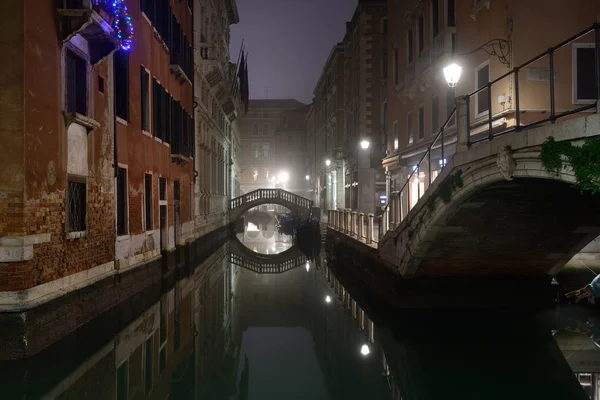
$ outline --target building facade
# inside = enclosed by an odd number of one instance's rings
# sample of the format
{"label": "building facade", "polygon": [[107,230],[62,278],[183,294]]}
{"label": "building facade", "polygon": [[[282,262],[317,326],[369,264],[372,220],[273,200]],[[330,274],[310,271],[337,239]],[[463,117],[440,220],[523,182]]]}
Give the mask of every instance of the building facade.
{"label": "building facade", "polygon": [[301,196],[308,198],[310,197],[310,160],[308,156],[308,147],[306,123],[306,118],[310,105],[307,105],[297,109],[281,112],[279,123],[275,131],[276,142],[275,147],[275,153],[277,169],[287,175],[288,179],[285,183],[286,189]]}
{"label": "building facade", "polygon": [[239,22],[235,1],[195,1],[147,0],[141,1],[63,0],[44,4],[34,10],[21,5],[1,8],[14,21],[3,35],[5,66],[0,73],[0,83],[12,101],[0,102],[0,145],[3,156],[0,161],[0,311],[23,312],[76,290],[89,289],[95,282],[163,265],[170,272],[179,253],[226,227],[228,200],[236,186],[234,157],[240,146],[234,124],[239,104],[236,95],[235,65],[229,62],[229,25]]}
{"label": "building facade", "polygon": [[[388,51],[387,150],[383,163],[387,173],[388,193],[402,190],[409,209],[413,207],[456,149],[457,116],[453,114],[457,102],[465,102],[465,96],[482,89],[469,100],[469,122],[472,142],[489,134],[490,114],[492,130],[499,131],[514,126],[519,118],[521,126],[542,120],[551,115],[549,61],[547,56],[519,70],[518,79],[513,74],[493,84],[490,91],[488,84],[553,46],[589,27],[597,21],[600,8],[595,1],[580,1],[576,10],[563,2],[534,1],[525,3],[516,1],[427,0],[403,2],[388,1],[388,20],[403,21],[397,24],[389,24]],[[594,53],[592,32],[573,43],[556,50],[554,56],[555,113],[572,109],[594,97]],[[453,62],[462,67],[462,74],[455,87],[449,88],[442,70]],[[435,145],[429,161],[419,162],[444,125],[445,155]],[[557,25],[553,22],[559,15],[564,24]],[[517,96],[520,111],[516,114]]]}
{"label": "building facade", "polygon": [[239,100],[233,95],[236,85],[236,66],[229,61],[230,25],[240,22],[235,0],[220,1],[214,0],[196,0],[195,5],[197,23],[195,42],[195,76],[194,97],[196,116],[196,135],[195,184],[194,197],[195,201],[194,228],[194,237],[197,238],[227,224],[228,200],[231,196],[235,182],[231,178],[234,173],[233,159],[236,143],[239,143],[234,123],[239,109]]}
{"label": "building facade", "polygon": [[294,99],[265,99],[263,100],[250,100],[247,114],[240,118],[239,127],[239,132],[241,148],[239,155],[240,179],[240,190],[242,194],[260,188],[274,187],[283,171],[279,171],[278,159],[275,154],[276,138],[275,132],[280,123],[280,114],[284,111],[293,110],[306,105]]}

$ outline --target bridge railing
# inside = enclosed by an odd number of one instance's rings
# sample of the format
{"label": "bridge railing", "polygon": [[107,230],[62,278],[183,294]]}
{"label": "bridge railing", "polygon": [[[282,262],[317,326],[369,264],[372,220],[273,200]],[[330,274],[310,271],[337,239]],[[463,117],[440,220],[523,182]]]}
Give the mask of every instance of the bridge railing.
{"label": "bridge railing", "polygon": [[[457,106],[451,113],[418,162],[414,165],[399,191],[391,193],[381,216],[375,218],[375,222],[379,222],[378,231],[380,240],[388,230],[396,228],[403,220],[439,175],[450,157],[455,153],[459,140],[457,133],[457,123],[459,118],[465,118],[463,123],[466,130],[465,148],[470,148],[473,144],[494,139],[495,137],[513,132],[520,132],[559,120],[588,110],[595,109],[600,98],[600,22],[599,22],[558,44],[469,94],[456,99],[458,104],[463,104],[466,115],[458,115]],[[595,85],[595,99],[572,109],[557,111],[555,82],[556,76],[554,61],[558,50],[593,33],[595,56],[594,63]],[[538,67],[539,61],[547,58],[548,63],[549,97],[549,113],[547,117],[522,123],[523,116],[528,110],[521,107],[523,93],[519,85],[519,77],[532,65]],[[494,88],[508,78],[512,78],[514,89],[514,105],[499,113],[493,114],[492,92]],[[343,210],[334,210],[328,225],[353,235],[352,231],[346,228],[351,224],[342,219],[346,217]],[[479,94],[487,96],[487,122],[481,130],[481,122],[485,120],[485,115],[471,115],[472,103],[479,101]],[[514,114],[514,123],[508,125],[503,129],[496,126],[499,119],[508,114]],[[545,109],[541,111],[538,115],[546,115]]]}
{"label": "bridge railing", "polygon": [[296,256],[295,258],[279,262],[272,262],[260,260],[255,260],[249,259],[240,254],[230,253],[230,260],[233,264],[260,274],[271,274],[282,273],[305,265],[307,261],[306,256]]}
{"label": "bridge railing", "polygon": [[282,189],[258,189],[253,191],[232,199],[230,201],[230,210],[243,206],[246,204],[260,200],[269,200],[280,199],[296,206],[310,210],[313,204],[313,201]]}

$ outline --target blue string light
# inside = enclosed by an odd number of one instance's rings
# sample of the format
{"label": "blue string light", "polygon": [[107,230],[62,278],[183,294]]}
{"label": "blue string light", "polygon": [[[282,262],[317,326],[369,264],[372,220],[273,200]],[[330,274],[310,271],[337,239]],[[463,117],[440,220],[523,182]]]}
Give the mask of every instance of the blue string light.
{"label": "blue string light", "polygon": [[112,15],[114,20],[112,25],[117,37],[120,42],[121,49],[127,51],[131,50],[132,41],[134,34],[134,27],[131,18],[128,14],[128,9],[123,0],[95,0],[96,5],[101,7]]}

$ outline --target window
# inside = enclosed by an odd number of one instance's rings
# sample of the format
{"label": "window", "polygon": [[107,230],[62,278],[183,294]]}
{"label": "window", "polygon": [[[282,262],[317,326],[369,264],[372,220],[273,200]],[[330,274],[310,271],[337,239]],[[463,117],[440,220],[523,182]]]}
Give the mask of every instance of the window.
{"label": "window", "polygon": [[146,132],[150,132],[150,76],[147,70],[141,65],[141,108],[142,130]]}
{"label": "window", "polygon": [[71,50],[67,50],[66,55],[66,107],[68,112],[75,112],[87,116],[88,108],[88,102],[87,98],[88,94],[87,85],[87,61]]}
{"label": "window", "polygon": [[[489,89],[487,88],[477,93],[476,106],[476,116],[478,117],[490,111],[489,96]],[[489,61],[487,61],[482,64],[476,68],[476,79],[477,89],[484,87],[489,83]]]}
{"label": "window", "polygon": [[432,23],[432,32],[434,39],[439,33],[439,0],[431,0]]}
{"label": "window", "polygon": [[128,232],[128,203],[127,199],[128,195],[127,172],[127,169],[119,167],[117,174],[117,235],[126,235]]}
{"label": "window", "polygon": [[393,146],[394,150],[398,150],[399,142],[398,135],[399,137],[398,122],[396,119],[393,123],[393,141],[394,139]]}
{"label": "window", "polygon": [[124,50],[120,50],[114,53],[114,65],[116,108],[116,116],[128,122],[129,118],[129,53]]}
{"label": "window", "polygon": [[145,352],[144,350],[145,360],[144,367],[145,373],[145,394],[148,395],[152,389],[153,383],[153,344],[152,335],[145,341]]}
{"label": "window", "polygon": [[105,91],[105,79],[101,76],[99,76],[98,79],[98,90],[100,93],[104,93]]}
{"label": "window", "polygon": [[253,126],[253,135],[256,136],[259,134],[258,130],[258,126],[259,125],[255,124]]}
{"label": "window", "polygon": [[593,43],[577,43],[573,45],[573,100],[574,104],[593,103],[597,100],[597,85],[595,77],[595,49]]}
{"label": "window", "polygon": [[269,144],[267,143],[263,143],[262,146],[262,157],[265,158],[269,158]]}
{"label": "window", "polygon": [[263,134],[264,135],[268,135],[269,133],[269,126],[268,124],[264,124],[263,129],[262,135]]}
{"label": "window", "polygon": [[408,140],[408,144],[412,144],[414,140],[413,123],[412,116],[412,112],[409,112],[407,115],[407,126]]}
{"label": "window", "polygon": [[418,130],[419,128],[419,139],[423,139],[424,137],[424,112],[424,108],[422,105],[418,110],[419,125]]}
{"label": "window", "polygon": [[413,60],[413,34],[412,30],[408,30],[407,33],[407,55],[408,63],[410,64]]}
{"label": "window", "polygon": [[80,232],[86,230],[87,204],[86,182],[85,178],[69,177],[68,180],[68,195],[67,202],[68,200],[67,215],[67,232]]}
{"label": "window", "polygon": [[145,204],[145,230],[148,231],[153,229],[153,218],[152,195],[152,175],[148,174],[145,174],[145,200],[144,198]]}
{"label": "window", "polygon": [[116,374],[116,400],[127,400],[129,397],[129,360],[124,361],[117,369]]}
{"label": "window", "polygon": [[398,48],[394,48],[393,68],[394,80],[394,84],[397,85],[399,84],[399,64],[398,66],[399,60],[399,52]]}
{"label": "window", "polygon": [[260,157],[259,152],[260,154],[259,143],[252,143],[252,153],[254,158],[258,158]]}
{"label": "window", "polygon": [[166,199],[166,178],[161,178],[163,177],[159,178],[159,200],[165,201]]}
{"label": "window", "polygon": [[454,27],[455,25],[455,0],[446,0],[446,14],[447,26],[450,27]]}
{"label": "window", "polygon": [[258,182],[258,169],[254,168],[252,171],[252,178],[253,182]]}
{"label": "window", "polygon": [[264,169],[264,176],[266,181],[268,182],[270,178],[269,175],[269,171],[268,169]]}
{"label": "window", "polygon": [[436,135],[440,128],[439,117],[439,97],[435,95],[432,99],[432,132]]}
{"label": "window", "polygon": [[294,144],[294,135],[292,134],[288,134],[288,145],[290,145],[290,146]]}
{"label": "window", "polygon": [[424,21],[422,13],[418,18],[418,37],[419,55],[420,55],[424,48]]}

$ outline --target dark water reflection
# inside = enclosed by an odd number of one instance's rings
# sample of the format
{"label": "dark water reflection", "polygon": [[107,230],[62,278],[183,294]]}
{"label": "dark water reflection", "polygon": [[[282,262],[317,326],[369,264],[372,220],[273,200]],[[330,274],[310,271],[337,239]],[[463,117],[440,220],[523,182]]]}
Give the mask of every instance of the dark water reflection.
{"label": "dark water reflection", "polygon": [[[41,354],[28,362],[2,365],[2,399],[139,399],[143,398],[180,399],[487,399],[597,399],[600,352],[594,340],[600,332],[600,320],[580,308],[564,308],[542,315],[500,315],[494,312],[475,315],[444,312],[393,313],[394,317],[384,317],[364,303],[355,301],[357,294],[354,288],[344,286],[332,271],[344,266],[327,264],[324,256],[281,274],[259,274],[231,264],[230,245],[224,245],[189,276],[158,296],[157,300],[99,345],[81,346],[88,338],[81,332],[75,340],[79,345],[59,344],[50,357]],[[113,322],[104,319],[99,327]]]}

